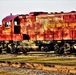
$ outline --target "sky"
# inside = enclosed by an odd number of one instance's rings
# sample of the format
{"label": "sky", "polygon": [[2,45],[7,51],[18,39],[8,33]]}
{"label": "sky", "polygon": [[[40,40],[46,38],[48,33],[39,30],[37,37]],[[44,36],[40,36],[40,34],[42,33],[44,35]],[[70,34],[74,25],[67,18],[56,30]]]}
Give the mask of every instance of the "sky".
{"label": "sky", "polygon": [[8,15],[10,15],[10,13],[15,14],[13,15],[18,14],[28,14],[30,12],[37,11],[52,12],[58,12],[62,11],[65,12],[76,11],[76,0],[0,0],[0,24],[2,24],[2,19]]}

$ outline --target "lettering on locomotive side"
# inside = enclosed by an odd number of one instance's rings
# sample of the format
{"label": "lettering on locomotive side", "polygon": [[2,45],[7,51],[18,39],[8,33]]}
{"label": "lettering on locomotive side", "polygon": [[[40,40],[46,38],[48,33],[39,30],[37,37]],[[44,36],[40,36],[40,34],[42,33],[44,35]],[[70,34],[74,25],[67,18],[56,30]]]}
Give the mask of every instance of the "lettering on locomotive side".
{"label": "lettering on locomotive side", "polygon": [[71,27],[75,27],[76,25],[76,23],[70,23],[69,26]]}
{"label": "lettering on locomotive side", "polygon": [[48,28],[60,27],[64,28],[65,27],[75,27],[76,25],[76,23],[56,23],[58,24],[51,23],[47,23],[49,24],[44,24],[45,27]]}
{"label": "lettering on locomotive side", "polygon": [[58,23],[57,22],[56,27],[75,27],[76,25],[76,23]]}

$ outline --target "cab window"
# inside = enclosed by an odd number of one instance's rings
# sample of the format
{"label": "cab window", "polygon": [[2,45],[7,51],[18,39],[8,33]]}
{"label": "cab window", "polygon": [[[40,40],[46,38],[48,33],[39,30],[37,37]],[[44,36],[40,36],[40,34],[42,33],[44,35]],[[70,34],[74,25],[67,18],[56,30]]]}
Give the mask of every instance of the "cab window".
{"label": "cab window", "polygon": [[10,27],[10,22],[5,22],[5,27],[8,28]]}
{"label": "cab window", "polygon": [[14,25],[17,26],[18,25],[16,20],[15,22],[14,20]]}

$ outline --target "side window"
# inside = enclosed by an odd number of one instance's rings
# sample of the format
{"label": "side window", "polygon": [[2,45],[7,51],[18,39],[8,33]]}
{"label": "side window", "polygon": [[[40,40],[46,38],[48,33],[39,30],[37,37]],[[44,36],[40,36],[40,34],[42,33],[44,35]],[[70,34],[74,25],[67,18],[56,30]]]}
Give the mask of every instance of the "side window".
{"label": "side window", "polygon": [[5,22],[5,27],[8,28],[10,27],[10,22]]}
{"label": "side window", "polygon": [[14,25],[17,26],[18,25],[16,20],[15,22],[14,20]]}

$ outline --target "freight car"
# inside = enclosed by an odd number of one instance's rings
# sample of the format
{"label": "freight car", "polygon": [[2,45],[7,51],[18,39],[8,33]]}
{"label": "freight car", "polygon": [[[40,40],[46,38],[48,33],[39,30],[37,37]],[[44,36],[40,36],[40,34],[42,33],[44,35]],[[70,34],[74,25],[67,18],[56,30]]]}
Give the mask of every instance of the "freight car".
{"label": "freight car", "polygon": [[72,12],[58,12],[60,13],[56,12],[52,13],[53,12],[47,13],[49,12],[31,12],[28,14],[15,15],[9,14],[11,15],[4,17],[6,18],[3,18],[2,22],[2,26],[0,26],[0,50],[1,50],[0,52],[2,52],[2,50],[6,50],[9,53],[18,53],[19,51],[23,51],[21,52],[26,53],[28,51],[47,51],[45,52],[50,51],[55,51],[56,54],[67,54],[76,53],[76,12],[74,11],[70,11]]}

